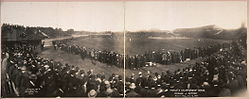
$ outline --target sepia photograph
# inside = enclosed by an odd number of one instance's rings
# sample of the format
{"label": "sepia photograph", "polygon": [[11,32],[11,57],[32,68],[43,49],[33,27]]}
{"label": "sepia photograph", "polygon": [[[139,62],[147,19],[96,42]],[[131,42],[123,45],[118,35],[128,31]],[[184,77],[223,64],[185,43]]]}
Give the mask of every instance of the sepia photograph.
{"label": "sepia photograph", "polygon": [[173,98],[214,97],[248,97],[247,88],[247,37],[248,15],[248,4],[247,0],[217,0],[183,0],[179,1],[173,0],[160,0],[154,1],[146,0],[138,1],[134,0],[112,1],[66,1],[61,0],[55,1],[31,1],[33,0],[19,2],[6,0],[1,2],[1,98]]}
{"label": "sepia photograph", "polygon": [[125,78],[126,97],[217,97],[240,96],[245,93],[246,93],[247,85],[246,47],[247,19],[247,1],[156,1],[130,1],[125,3],[125,28],[126,32],[125,53],[126,54],[125,61],[125,72],[126,80]]}
{"label": "sepia photograph", "polygon": [[124,14],[123,2],[3,2],[1,5],[1,19],[2,25],[1,29],[2,66],[2,87],[2,97],[124,97],[124,55],[123,50],[124,46],[123,42]]}

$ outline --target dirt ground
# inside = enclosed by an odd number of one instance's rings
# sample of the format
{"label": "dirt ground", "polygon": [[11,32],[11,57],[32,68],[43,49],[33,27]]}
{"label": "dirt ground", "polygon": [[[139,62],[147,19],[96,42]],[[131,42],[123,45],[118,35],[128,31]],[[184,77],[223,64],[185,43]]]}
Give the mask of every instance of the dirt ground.
{"label": "dirt ground", "polygon": [[[103,73],[107,75],[108,76],[112,75],[113,73],[118,74],[124,77],[124,70],[123,68],[119,68],[115,66],[109,66],[109,65],[88,59],[84,59],[84,60],[78,55],[69,54],[63,51],[59,50],[54,50],[51,42],[54,40],[58,40],[70,38],[72,37],[64,37],[66,38],[50,39],[44,40],[47,45],[44,50],[39,55],[44,58],[52,59],[56,61],[59,61],[64,64],[67,63],[70,65],[78,66],[81,70],[87,71],[91,69],[93,69],[95,73]],[[220,42],[221,43],[226,41],[219,41],[205,40],[197,41],[196,39],[192,40],[149,40],[143,39],[145,40],[139,39],[141,40],[132,40],[132,42],[126,42],[126,46],[129,48],[126,48],[126,52],[131,55],[135,54],[139,54],[144,52],[147,50],[151,50],[165,48],[173,49],[178,50],[183,49],[187,47],[203,46],[211,44]],[[102,49],[100,50],[108,49],[116,51],[120,53],[123,53],[123,42],[122,38],[113,38],[93,37],[95,38],[89,37],[75,37],[73,41],[69,42],[70,44],[74,44],[91,48]],[[152,67],[146,67],[139,69],[125,69],[125,73],[126,77],[129,77],[133,73],[137,75],[140,71],[144,74],[146,74],[148,70],[152,73],[159,72],[157,73],[165,72],[168,70],[172,72],[176,71],[175,70],[184,68],[189,66],[190,65],[195,64],[195,62],[200,61],[200,58],[187,62],[174,64],[166,65],[157,64],[156,66]],[[171,46],[172,44],[172,47],[168,47]]]}
{"label": "dirt ground", "polygon": [[[124,77],[124,70],[123,68],[119,68],[115,66],[110,66],[106,64],[98,62],[99,61],[93,61],[87,58],[83,60],[79,55],[77,55],[69,54],[63,51],[59,50],[54,50],[51,45],[47,47],[38,55],[44,58],[52,59],[56,61],[59,61],[64,64],[67,63],[70,65],[78,66],[81,69],[85,71],[92,69],[94,70],[94,73],[103,73],[107,75],[107,77],[113,74],[113,73],[118,74]],[[195,64],[195,62],[200,60],[201,59],[197,59],[188,62],[175,64],[168,65],[164,65],[158,64],[156,66],[152,67],[143,67],[145,68],[130,70],[132,69],[125,69],[126,78],[127,77],[129,77],[133,73],[137,75],[140,71],[141,72],[145,74],[149,71],[153,73],[156,72],[160,73],[168,70],[173,72],[174,71],[178,69],[181,69],[186,67],[190,64]]]}
{"label": "dirt ground", "polygon": [[107,75],[108,76],[112,75],[112,73],[118,74],[122,76],[123,76],[123,69],[113,66],[109,66],[106,64],[101,63],[97,61],[91,61],[91,60],[86,58],[84,60],[78,55],[69,54],[63,51],[59,50],[55,50],[51,47],[48,47],[38,55],[44,58],[52,59],[56,61],[58,61],[64,64],[68,63],[70,65],[78,66],[78,67],[86,72],[87,71],[91,69],[95,70],[94,71],[94,73],[103,73]]}

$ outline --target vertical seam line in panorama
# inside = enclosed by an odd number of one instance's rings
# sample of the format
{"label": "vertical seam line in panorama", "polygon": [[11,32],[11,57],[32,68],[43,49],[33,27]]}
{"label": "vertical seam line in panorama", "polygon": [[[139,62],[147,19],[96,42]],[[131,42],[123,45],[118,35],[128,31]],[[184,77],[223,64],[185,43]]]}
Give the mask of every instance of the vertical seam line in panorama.
{"label": "vertical seam line in panorama", "polygon": [[125,85],[126,79],[125,81],[126,75],[125,77],[126,72],[125,74],[125,66],[126,68],[125,64],[126,65],[125,61],[126,51],[126,47],[125,42],[126,44],[126,38],[125,33],[126,35],[125,26],[125,2],[127,1],[124,0],[123,3],[123,25],[124,23],[123,28],[123,43],[124,57],[123,55],[124,60],[122,61],[124,62],[123,66],[124,64],[123,69],[124,75],[123,73],[124,79],[123,77],[124,81],[123,79],[124,83],[124,88],[123,86],[124,89],[123,94],[123,98],[125,98],[125,91],[126,93]]}
{"label": "vertical seam line in panorama", "polygon": [[123,55],[124,53],[123,60],[123,74],[124,78],[123,76],[124,82],[123,83],[124,85],[123,90],[124,88],[123,95],[124,99],[125,97],[126,91],[125,87],[126,89],[126,83],[125,85],[126,81],[126,69],[125,71],[126,67],[126,0],[124,0],[123,3],[123,53],[124,51]]}

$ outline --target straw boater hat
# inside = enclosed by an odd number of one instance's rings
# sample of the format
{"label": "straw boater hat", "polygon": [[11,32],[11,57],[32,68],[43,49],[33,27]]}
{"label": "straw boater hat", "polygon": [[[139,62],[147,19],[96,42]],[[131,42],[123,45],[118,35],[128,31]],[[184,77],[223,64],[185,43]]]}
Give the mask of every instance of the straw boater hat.
{"label": "straw boater hat", "polygon": [[104,83],[106,88],[110,87],[111,86],[109,81],[105,80]]}
{"label": "straw boater hat", "polygon": [[96,78],[96,81],[100,83],[102,82],[101,78]]}
{"label": "straw boater hat", "polygon": [[135,89],[136,88],[135,83],[131,83],[129,87],[131,89]]}
{"label": "straw boater hat", "polygon": [[209,86],[209,83],[207,82],[203,82],[202,86]]}
{"label": "straw boater hat", "polygon": [[27,70],[26,66],[22,66],[21,69],[21,71],[26,71]]}
{"label": "straw boater hat", "polygon": [[111,88],[107,88],[106,93],[107,95],[111,95],[113,92],[113,90]]}
{"label": "straw boater hat", "polygon": [[47,65],[43,66],[47,69],[49,68],[49,65]]}
{"label": "straw boater hat", "polygon": [[104,83],[105,85],[109,85],[111,83],[109,81],[105,80]]}
{"label": "straw boater hat", "polygon": [[93,98],[97,96],[97,92],[93,89],[88,93],[88,97],[93,97]]}

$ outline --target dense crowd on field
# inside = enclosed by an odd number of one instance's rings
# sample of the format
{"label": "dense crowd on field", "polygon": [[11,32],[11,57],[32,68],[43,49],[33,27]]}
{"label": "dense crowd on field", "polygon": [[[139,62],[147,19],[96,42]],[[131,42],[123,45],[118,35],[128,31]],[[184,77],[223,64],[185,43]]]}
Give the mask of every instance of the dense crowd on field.
{"label": "dense crowd on field", "polygon": [[[85,70],[82,68],[68,64],[63,64],[60,62],[40,57],[34,52],[34,46],[28,44],[16,45],[12,46],[6,45],[2,45],[2,70],[1,74],[2,78],[2,85],[6,86],[4,90],[14,94],[20,97],[125,97],[163,97],[208,96],[231,96],[237,93],[238,91],[246,88],[246,58],[242,56],[240,44],[236,42],[231,42],[233,43],[212,46],[198,50],[186,49],[180,52],[180,58],[174,58],[176,52],[172,52],[168,51],[165,58],[163,52],[156,51],[148,55],[145,54],[146,59],[142,62],[150,61],[163,64],[169,64],[181,62],[190,59],[194,59],[201,56],[203,59],[195,64],[182,69],[179,69],[173,72],[169,71],[165,71],[153,73],[149,71],[146,73],[138,72],[138,74],[134,74],[130,77],[126,77],[125,82],[121,75],[114,74],[108,78],[105,74],[99,73],[94,73],[94,70]],[[55,50],[63,50],[75,54],[79,54],[83,58],[89,58],[112,65],[123,67],[123,55],[110,51],[103,51],[72,45],[68,45],[60,41],[53,42]],[[182,93],[176,90],[179,89],[191,90],[203,90],[196,93],[197,94]],[[139,63],[129,61],[128,63],[140,66]],[[131,68],[140,68],[135,66]]]}
{"label": "dense crowd on field", "polygon": [[[126,89],[127,93],[126,96],[131,97],[172,97],[193,96],[191,95],[176,95],[175,92],[177,91],[170,91],[170,89],[204,89],[204,92],[199,92],[196,96],[230,96],[239,90],[246,88],[246,60],[244,59],[240,49],[239,48],[243,45],[239,45],[240,44],[235,42],[231,43],[218,44],[213,46],[209,46],[205,48],[186,49],[179,51],[167,51],[163,50],[159,51],[149,51],[143,55],[139,55],[131,56],[126,55],[126,68],[138,68],[150,65],[146,62],[151,62],[155,63],[166,64],[178,63],[186,61],[188,59],[194,59],[199,57],[203,58],[201,62],[197,62],[194,66],[190,66],[186,68],[178,70],[174,72],[166,71],[159,73],[151,73],[143,74],[140,71],[138,75],[132,74],[132,76],[126,78]],[[123,64],[122,55],[114,52],[103,51],[94,49],[90,50],[86,50],[87,48],[74,45],[68,45],[66,40],[53,42],[55,49],[60,49],[69,52],[81,55],[101,62],[113,65],[119,64]],[[118,59],[111,56],[119,56],[120,61],[114,61]]]}
{"label": "dense crowd on field", "polygon": [[[202,57],[209,56],[214,53],[219,51],[220,49],[229,47],[230,46],[227,42],[222,44],[217,44],[210,46],[202,48],[201,47],[190,49],[192,48],[187,48],[183,50],[177,51],[172,51],[161,49],[163,50],[152,51],[148,51],[144,53],[146,54],[136,55],[126,55],[125,58],[126,65],[125,67],[129,69],[137,69],[143,67],[149,66],[153,66],[153,64],[157,63],[166,65],[176,63],[180,63],[189,60],[195,59],[199,57]],[[63,40],[60,40],[51,42],[53,43],[54,49],[58,50],[62,50],[73,54],[80,55],[83,59],[87,58],[111,65],[112,65],[123,68],[124,60],[124,55],[113,51],[111,50],[102,50],[90,48],[83,46],[68,44],[72,39],[67,39]]]}
{"label": "dense crowd on field", "polygon": [[64,39],[66,40],[62,40],[54,41],[52,42],[55,50],[62,50],[73,54],[80,55],[82,59],[89,58],[93,60],[96,60],[103,63],[107,63],[109,65],[114,65],[118,67],[123,68],[124,60],[124,55],[118,53],[113,51],[107,50],[99,50],[91,48],[84,47],[76,45],[71,45],[66,43],[72,39]]}

